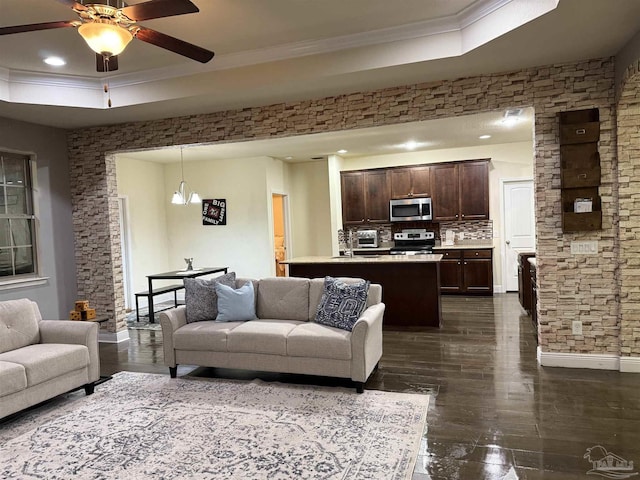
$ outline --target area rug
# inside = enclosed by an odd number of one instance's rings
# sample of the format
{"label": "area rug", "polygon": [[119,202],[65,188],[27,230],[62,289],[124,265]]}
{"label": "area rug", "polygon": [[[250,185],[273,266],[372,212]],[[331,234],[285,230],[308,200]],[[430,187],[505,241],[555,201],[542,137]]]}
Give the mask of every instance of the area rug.
{"label": "area rug", "polygon": [[425,423],[429,397],[425,395],[369,391],[357,395],[353,389],[292,385],[276,383],[185,377],[175,379],[162,375],[121,372],[110,381],[98,386],[94,395],[68,399],[39,416],[36,409],[0,427],[0,478],[41,479],[261,479],[378,479],[391,480],[411,478]]}
{"label": "area rug", "polygon": [[151,323],[149,319],[148,307],[140,307],[140,313],[138,317],[135,309],[127,313],[126,318],[127,328],[134,330],[161,330],[160,319],[159,313],[163,310],[174,307],[174,301],[164,302],[155,304],[154,318],[155,322]]}

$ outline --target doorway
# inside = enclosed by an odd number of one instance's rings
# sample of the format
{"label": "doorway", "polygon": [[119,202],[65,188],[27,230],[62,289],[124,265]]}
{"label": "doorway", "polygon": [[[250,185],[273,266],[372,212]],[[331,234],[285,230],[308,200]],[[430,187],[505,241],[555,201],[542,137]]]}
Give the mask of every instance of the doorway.
{"label": "doorway", "polygon": [[273,223],[274,239],[274,246],[275,268],[276,276],[281,277],[286,276],[286,267],[278,262],[286,260],[286,236],[285,213],[285,195],[279,194],[272,194]]}
{"label": "doorway", "polygon": [[526,179],[524,180],[503,180],[502,183],[504,239],[503,272],[505,291],[518,291],[518,254],[522,252],[535,252],[535,221],[533,180]]}

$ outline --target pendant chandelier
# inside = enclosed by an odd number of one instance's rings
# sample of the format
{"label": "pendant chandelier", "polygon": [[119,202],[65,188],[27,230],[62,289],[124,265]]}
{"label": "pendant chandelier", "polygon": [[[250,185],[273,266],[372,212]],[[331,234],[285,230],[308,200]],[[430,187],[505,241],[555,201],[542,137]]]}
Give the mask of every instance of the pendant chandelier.
{"label": "pendant chandelier", "polygon": [[196,204],[201,202],[200,196],[194,191],[189,191],[186,182],[184,181],[183,154],[183,149],[184,148],[180,147],[181,171],[181,181],[178,190],[174,192],[171,202],[173,204],[181,205]]}

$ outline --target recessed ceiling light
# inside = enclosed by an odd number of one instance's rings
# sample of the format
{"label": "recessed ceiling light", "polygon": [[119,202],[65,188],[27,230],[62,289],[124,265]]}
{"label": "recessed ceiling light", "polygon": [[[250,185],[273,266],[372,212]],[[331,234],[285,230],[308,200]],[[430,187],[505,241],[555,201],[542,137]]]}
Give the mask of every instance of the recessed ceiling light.
{"label": "recessed ceiling light", "polygon": [[418,147],[418,143],[414,141],[410,140],[412,141],[409,141],[404,144],[403,143],[403,148],[407,149],[408,150],[413,150],[417,148]]}
{"label": "recessed ceiling light", "polygon": [[44,59],[44,62],[49,65],[54,66],[61,66],[66,65],[66,61],[63,59],[59,57],[52,56]]}
{"label": "recessed ceiling light", "polygon": [[483,140],[491,138],[491,135],[485,134],[478,137],[478,138]]}
{"label": "recessed ceiling light", "polygon": [[285,160],[291,160],[294,158],[291,156],[287,156],[286,155]]}
{"label": "recessed ceiling light", "polygon": [[341,149],[336,152],[339,154],[344,154],[348,152],[348,151],[344,149]]}

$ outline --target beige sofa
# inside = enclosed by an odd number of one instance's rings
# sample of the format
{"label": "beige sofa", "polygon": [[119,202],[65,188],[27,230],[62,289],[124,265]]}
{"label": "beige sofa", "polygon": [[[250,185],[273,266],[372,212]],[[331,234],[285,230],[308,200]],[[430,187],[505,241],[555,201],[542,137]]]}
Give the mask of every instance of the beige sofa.
{"label": "beige sofa", "polygon": [[[160,316],[163,335],[164,359],[172,377],[176,376],[178,363],[193,365],[349,378],[354,381],[358,392],[362,392],[367,378],[376,367],[382,355],[382,325],[385,306],[381,301],[382,289],[380,285],[370,284],[365,309],[351,332],[313,322],[323,291],[324,279],[276,277],[254,281],[257,319],[241,322],[227,322],[205,321],[187,323],[185,306],[163,311]],[[243,285],[248,280],[237,279],[236,287]]]}
{"label": "beige sofa", "polygon": [[94,383],[99,379],[98,324],[90,322],[55,320],[42,320],[37,304],[27,299],[0,302],[0,418],[4,417],[58,395],[83,386],[87,395],[93,393]]}

